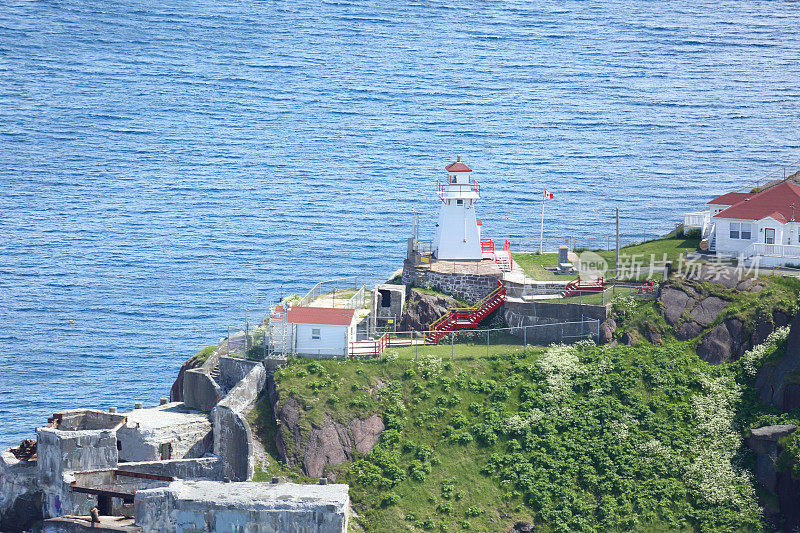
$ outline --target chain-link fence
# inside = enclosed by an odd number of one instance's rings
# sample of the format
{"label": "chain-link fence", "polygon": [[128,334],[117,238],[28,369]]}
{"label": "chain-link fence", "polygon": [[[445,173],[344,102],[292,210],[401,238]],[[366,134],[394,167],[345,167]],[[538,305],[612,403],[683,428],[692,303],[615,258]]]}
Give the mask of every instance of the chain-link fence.
{"label": "chain-link fence", "polygon": [[[418,355],[421,349],[424,353],[433,353],[455,357],[471,357],[486,356],[528,346],[547,346],[553,344],[567,344],[588,339],[598,342],[599,338],[600,321],[596,319],[588,319],[580,321],[544,323],[511,327],[474,330],[411,332],[389,332],[375,339],[363,340],[349,343],[348,356],[355,358],[376,358],[389,350],[400,355]],[[301,354],[312,356],[317,354]]]}

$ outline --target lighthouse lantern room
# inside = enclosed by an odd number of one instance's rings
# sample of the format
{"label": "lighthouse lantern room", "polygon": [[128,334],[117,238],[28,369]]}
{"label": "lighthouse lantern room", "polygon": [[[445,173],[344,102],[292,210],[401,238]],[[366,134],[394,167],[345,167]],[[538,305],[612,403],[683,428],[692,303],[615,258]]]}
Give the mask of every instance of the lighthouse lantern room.
{"label": "lighthouse lantern room", "polygon": [[442,202],[433,247],[436,258],[440,260],[482,260],[480,227],[475,210],[475,204],[480,197],[480,186],[471,176],[472,169],[460,160],[459,155],[457,161],[445,167],[447,171],[447,178],[437,179],[437,193]]}

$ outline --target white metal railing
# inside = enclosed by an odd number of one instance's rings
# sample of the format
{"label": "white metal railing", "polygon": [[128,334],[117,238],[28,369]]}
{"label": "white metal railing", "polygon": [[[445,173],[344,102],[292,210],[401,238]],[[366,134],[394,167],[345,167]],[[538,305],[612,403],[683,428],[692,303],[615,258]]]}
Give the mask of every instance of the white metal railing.
{"label": "white metal railing", "polygon": [[705,211],[701,212],[686,213],[684,216],[684,228],[697,228],[702,229],[706,227],[709,222],[710,216],[709,212]]}
{"label": "white metal railing", "polygon": [[752,243],[742,251],[741,255],[746,258],[756,256],[783,258],[800,258],[800,245],[786,245],[778,244]]}
{"label": "white metal railing", "polygon": [[321,296],[330,293],[334,294],[340,290],[349,288],[358,289],[358,277],[346,277],[344,278],[326,280],[318,283],[298,302],[297,307],[303,307],[307,306],[312,302]]}
{"label": "white metal railing", "polygon": [[366,291],[366,286],[362,286],[357,293],[352,296],[348,301],[343,304],[343,308],[356,309],[360,309],[364,307]]}

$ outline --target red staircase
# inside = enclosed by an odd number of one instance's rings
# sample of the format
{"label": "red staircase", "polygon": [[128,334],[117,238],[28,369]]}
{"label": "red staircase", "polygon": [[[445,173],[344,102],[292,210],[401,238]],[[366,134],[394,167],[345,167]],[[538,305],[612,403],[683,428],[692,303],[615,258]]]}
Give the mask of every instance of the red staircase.
{"label": "red staircase", "polygon": [[567,283],[565,287],[564,297],[571,297],[583,292],[602,292],[604,289],[604,279],[601,277],[594,281],[583,281],[580,277]]}
{"label": "red staircase", "polygon": [[425,336],[426,343],[436,344],[451,331],[469,329],[476,330],[479,322],[501,306],[506,300],[506,290],[502,283],[498,281],[498,287],[491,293],[472,307],[451,309],[447,314],[431,324]]}

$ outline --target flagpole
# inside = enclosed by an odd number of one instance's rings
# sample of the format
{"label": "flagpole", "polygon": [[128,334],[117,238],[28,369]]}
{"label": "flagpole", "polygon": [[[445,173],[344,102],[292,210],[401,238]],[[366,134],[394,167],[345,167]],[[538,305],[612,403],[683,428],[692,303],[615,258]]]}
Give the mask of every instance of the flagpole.
{"label": "flagpole", "polygon": [[541,220],[540,241],[540,255],[543,254],[543,231],[544,215],[544,211],[545,195],[543,191],[542,198]]}

